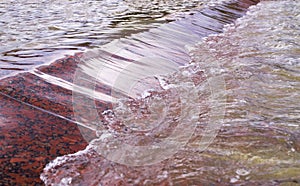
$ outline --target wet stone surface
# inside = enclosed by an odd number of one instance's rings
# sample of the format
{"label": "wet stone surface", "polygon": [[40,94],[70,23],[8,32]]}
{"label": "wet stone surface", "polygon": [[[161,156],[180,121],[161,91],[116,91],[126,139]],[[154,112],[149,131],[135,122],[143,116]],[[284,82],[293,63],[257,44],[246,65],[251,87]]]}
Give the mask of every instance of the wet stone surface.
{"label": "wet stone surface", "polygon": [[[288,168],[288,163],[292,158],[296,166],[299,149],[299,133],[286,130],[279,130],[275,127],[262,127],[268,124],[263,122],[256,126],[245,128],[241,124],[234,127],[224,127],[214,143],[205,153],[200,154],[195,148],[199,140],[199,136],[195,136],[191,139],[191,143],[184,151],[180,152],[170,159],[149,167],[132,168],[113,163],[101,157],[92,149],[88,148],[82,154],[72,155],[74,153],[84,149],[88,144],[81,134],[83,129],[79,130],[74,118],[72,100],[72,85],[76,69],[83,54],[79,53],[60,59],[48,66],[42,66],[31,71],[0,80],[0,158],[0,184],[9,185],[44,185],[39,176],[47,164],[59,156],[70,154],[62,158],[66,162],[60,162],[58,157],[58,164],[50,169],[44,170],[44,178],[48,178],[47,184],[65,182],[80,183],[84,185],[96,185],[100,183],[104,185],[142,184],[149,185],[153,184],[166,185],[173,183],[180,185],[229,182],[236,183],[242,183],[251,177],[254,181],[248,184],[258,184],[261,180],[268,184],[278,184],[286,182],[298,182],[297,167]],[[233,12],[227,19],[226,14],[214,16],[218,8],[212,11],[208,10],[203,14],[210,15],[209,20],[213,17],[217,19],[224,18],[211,32],[206,32],[191,26],[211,23],[196,20],[187,23],[183,21],[179,23],[192,29],[202,37],[209,33],[219,33],[223,25],[233,21],[244,14],[247,7],[258,2],[241,0],[235,4],[226,6]],[[95,100],[99,114],[112,106],[105,101]],[[176,50],[171,54],[176,54],[175,58],[183,64],[189,61],[180,61],[181,59],[188,60],[187,54]],[[98,84],[94,90],[107,94],[111,94],[109,86]],[[272,173],[272,163],[277,162],[287,162],[287,165],[282,164],[285,171],[276,170]],[[274,155],[265,153],[277,145],[281,147]],[[277,181],[269,181],[267,176],[276,177]],[[245,140],[243,144],[234,144],[241,139]],[[199,127],[195,133],[201,133],[204,129]],[[257,173],[267,171],[271,173],[262,175]],[[157,43],[167,48],[172,45]],[[195,75],[196,80],[202,83],[202,79]],[[95,135],[93,131],[89,131],[92,139]],[[99,174],[95,174],[95,170],[99,170]],[[256,153],[250,153],[260,148]],[[143,50],[136,50],[142,54]],[[68,168],[75,171],[68,172]],[[87,109],[83,107],[82,113]],[[265,164],[271,165],[264,168]],[[233,170],[228,168],[237,167]],[[291,144],[285,141],[294,142]],[[120,57],[120,61],[124,59]]]}

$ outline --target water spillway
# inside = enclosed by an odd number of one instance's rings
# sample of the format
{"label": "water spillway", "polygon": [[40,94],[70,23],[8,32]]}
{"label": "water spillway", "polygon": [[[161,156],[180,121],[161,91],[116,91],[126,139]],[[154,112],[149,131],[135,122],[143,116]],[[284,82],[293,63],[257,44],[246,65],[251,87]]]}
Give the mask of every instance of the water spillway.
{"label": "water spillway", "polygon": [[[142,33],[135,34],[115,41],[90,52],[81,53],[58,60],[50,65],[36,68],[28,72],[9,77],[1,80],[1,114],[2,120],[1,131],[3,142],[3,165],[5,173],[2,180],[9,184],[40,182],[39,176],[44,166],[56,157],[61,156],[46,166],[41,177],[46,184],[65,184],[70,185],[83,184],[96,185],[100,183],[105,185],[116,184],[191,184],[228,183],[275,184],[298,182],[299,158],[299,133],[298,76],[297,23],[297,3],[265,1],[253,7],[247,15],[230,26],[223,30],[225,24],[233,23],[237,18],[244,15],[249,6],[257,2],[237,1],[212,5],[177,21],[169,23]],[[164,139],[171,134],[170,130],[179,125],[188,126],[189,122],[196,125],[189,143],[172,156],[158,163],[145,166],[133,167],[111,161],[99,155],[97,147],[106,140],[107,145],[114,142],[114,138],[136,146],[146,146]],[[74,113],[74,93],[78,96],[82,95],[88,97],[83,101],[93,100],[93,105],[108,132],[104,133],[102,128],[85,121],[94,121],[89,113]],[[204,151],[198,148],[212,115],[216,117],[216,121],[222,121],[222,125],[213,143]],[[153,77],[148,75],[133,85],[132,93],[117,83],[123,80],[127,80],[150,69],[166,69],[169,74]],[[226,102],[215,103],[207,101],[218,82],[225,85],[221,87],[226,96]],[[225,113],[220,118],[210,112],[215,107],[226,108]],[[78,72],[82,73],[80,77],[87,75],[89,81],[80,81],[73,76]],[[125,107],[114,106],[113,100],[121,97]],[[88,111],[90,106],[79,99],[77,103]],[[168,124],[166,128],[157,126],[157,121]],[[89,141],[96,138],[85,150],[71,154],[86,147]],[[163,66],[156,65],[145,58],[154,60]],[[146,124],[153,124],[151,134]],[[197,114],[196,118],[191,117],[183,113]],[[194,110],[198,112],[178,112],[182,110]],[[150,115],[142,114],[150,108]],[[115,113],[119,117],[113,117],[110,113]],[[273,22],[266,21],[272,16]],[[123,79],[113,79],[117,75]],[[203,39],[210,34],[216,34]]]}

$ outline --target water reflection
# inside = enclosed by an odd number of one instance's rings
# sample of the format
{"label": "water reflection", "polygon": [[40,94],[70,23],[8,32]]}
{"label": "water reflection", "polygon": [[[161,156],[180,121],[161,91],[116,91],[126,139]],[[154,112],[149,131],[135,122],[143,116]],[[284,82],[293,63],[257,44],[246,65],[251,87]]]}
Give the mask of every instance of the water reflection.
{"label": "water reflection", "polygon": [[[146,146],[164,137],[169,134],[168,128],[172,128],[173,122],[169,120],[168,127],[161,131],[160,135],[136,135],[131,131],[129,137],[123,136],[126,132],[111,128],[111,136],[107,134],[92,142],[85,150],[72,155],[57,158],[45,168],[42,178],[46,183],[75,184],[136,184],[153,185],[157,184],[174,185],[199,185],[215,183],[225,184],[282,185],[300,183],[299,173],[300,169],[299,122],[299,93],[300,81],[298,73],[300,61],[298,48],[299,38],[299,29],[295,29],[299,20],[299,12],[300,4],[295,1],[265,1],[252,8],[248,15],[238,20],[234,25],[228,26],[223,34],[210,36],[190,50],[191,63],[169,76],[165,76],[166,84],[184,88],[188,80],[196,84],[199,98],[191,104],[195,108],[200,108],[199,123],[190,141],[183,149],[167,160],[149,166],[133,167],[115,163],[99,155],[99,145],[109,144],[117,138],[122,139],[124,143]],[[212,145],[201,154],[198,148],[210,117],[216,117],[209,112],[214,105],[209,105],[207,101],[210,95],[210,81],[217,75],[223,76],[227,86],[224,92],[227,96],[225,117],[220,119],[223,123],[223,127]],[[124,118],[110,117],[104,122],[108,128],[118,124],[126,124],[127,118],[135,118],[129,121],[132,122],[141,119],[136,112],[126,112]],[[159,96],[164,98],[171,95],[173,101],[179,97],[166,91],[160,91],[160,94],[152,94],[148,98]],[[127,100],[129,111],[136,101],[140,104],[149,104],[145,99],[133,101]],[[179,105],[183,108],[189,108],[189,102],[183,106],[176,102],[172,105]],[[179,117],[178,112],[172,112],[172,114]],[[181,95],[189,92],[180,91]],[[161,112],[158,105],[156,112]],[[113,156],[123,155],[117,153]],[[117,107],[115,114],[119,111]]]}
{"label": "water reflection", "polygon": [[[200,5],[200,1],[187,1],[183,0],[177,1],[137,1],[105,0],[97,1],[93,0],[85,1],[70,1],[66,0],[60,1],[56,0],[46,1],[39,1],[33,0],[27,1],[23,0],[11,1],[0,1],[0,39],[1,43],[0,52],[0,76],[8,74],[17,70],[24,70],[29,69],[35,66],[51,62],[55,59],[62,57],[65,54],[72,54],[77,51],[82,51],[88,48],[97,47],[116,38],[149,29],[183,16],[180,12],[188,11]],[[176,13],[179,16],[171,16]]]}

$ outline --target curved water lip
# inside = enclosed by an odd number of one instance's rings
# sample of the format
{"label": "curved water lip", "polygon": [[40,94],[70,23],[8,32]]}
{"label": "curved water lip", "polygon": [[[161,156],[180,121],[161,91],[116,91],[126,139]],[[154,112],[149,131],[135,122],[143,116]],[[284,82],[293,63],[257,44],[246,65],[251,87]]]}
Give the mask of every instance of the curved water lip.
{"label": "curved water lip", "polygon": [[[114,39],[118,38],[152,28],[175,19],[176,16],[172,17],[176,9],[177,13],[197,8],[202,2],[194,0],[192,1],[179,0],[175,2],[169,0],[167,1],[152,2],[142,1],[135,3],[128,1],[119,0],[115,1],[108,0],[94,1],[96,0],[76,1],[60,0],[42,1],[30,0],[26,1],[22,0],[14,1],[6,0],[1,2],[0,7],[0,39],[2,44],[0,47],[0,77],[19,72],[12,70],[17,68],[21,71],[29,70],[43,64],[48,64],[55,59],[62,57],[67,54],[71,54],[75,52],[83,51],[88,48],[94,48],[109,42]],[[28,65],[28,60],[32,63]],[[166,19],[170,16],[170,20]]]}
{"label": "curved water lip", "polygon": [[[185,47],[193,44],[203,37],[213,33],[217,33],[221,32],[225,22],[219,19],[225,16],[228,21],[227,16],[212,6],[199,10],[205,13],[193,12],[194,15],[188,15],[183,19],[162,26],[161,28],[149,30],[149,27],[145,26],[149,32],[131,35],[106,45],[95,52],[97,59],[93,61],[89,52],[84,54],[78,54],[59,60],[48,66],[42,66],[31,71],[7,78],[1,80],[1,94],[25,104],[31,105],[35,108],[40,108],[42,112],[46,110],[48,114],[58,117],[59,116],[65,120],[73,122],[90,129],[96,130],[92,122],[90,126],[84,122],[79,122],[73,117],[72,108],[72,92],[77,95],[89,96],[96,104],[96,108],[100,110],[107,109],[106,105],[119,96],[124,96],[136,98],[139,97],[145,98],[148,96],[141,96],[141,91],[148,89],[158,82],[159,86],[154,88],[163,88],[161,79],[157,77],[152,78],[147,76],[141,80],[142,84],[138,82],[132,86],[137,87],[136,92],[132,91],[129,93],[123,85],[117,85],[114,96],[109,92],[118,79],[108,78],[105,76],[122,72],[121,80],[129,78],[131,82],[134,82],[142,76],[144,68],[149,68],[155,71],[159,70],[159,74],[176,71],[178,67],[189,62],[190,58]],[[228,8],[228,12],[235,12],[231,20],[233,22],[237,17],[242,16],[245,12],[247,8],[241,8],[239,12],[235,9]],[[83,75],[82,84],[76,85],[72,78],[76,69]],[[153,59],[153,57],[164,63],[164,66],[160,66],[153,61],[149,62],[141,60],[146,58]],[[18,130],[31,130],[32,123],[30,125],[20,126]],[[33,113],[28,121],[29,122],[39,122]],[[131,80],[132,69],[140,72],[138,78],[135,74]],[[241,4],[230,1],[229,4],[234,4],[235,7]],[[90,116],[89,113],[85,116],[79,115],[83,119]],[[144,82],[148,82],[145,87],[140,87]],[[17,144],[11,148],[18,148],[21,144]],[[45,138],[51,135],[44,132]],[[45,146],[45,154],[49,153]],[[180,91],[174,91],[175,96]],[[55,151],[51,156],[57,156]],[[99,69],[104,71],[99,74]],[[255,3],[249,2],[249,6]],[[94,103],[87,105],[92,107]],[[222,6],[228,5],[225,2]],[[93,88],[95,82],[97,86]],[[26,139],[23,144],[27,144]],[[239,2],[244,2],[244,0],[240,0]],[[216,18],[211,17],[213,14]],[[29,149],[29,153],[33,153]],[[54,30],[57,28],[50,28]]]}
{"label": "curved water lip", "polygon": [[[170,23],[157,28],[151,29],[147,32],[136,34],[132,36],[114,41],[97,49],[86,52],[83,56],[82,63],[79,64],[74,76],[74,83],[80,87],[84,87],[92,91],[98,84],[107,86],[111,88],[111,103],[118,103],[120,99],[128,98],[135,99],[140,99],[143,92],[154,88],[155,81],[159,84],[155,77],[175,73],[183,64],[187,64],[190,60],[188,49],[202,39],[204,33],[208,34],[221,32],[224,23],[228,23],[228,17],[226,17],[227,22],[222,20],[223,10],[220,14],[212,14],[215,12],[208,7],[200,12],[181,20]],[[189,84],[181,85],[173,87],[178,91],[180,103],[177,104],[179,112],[178,121],[178,127],[168,138],[153,146],[141,147],[132,146],[117,140],[111,140],[109,144],[97,146],[94,140],[93,142],[98,152],[110,160],[121,164],[139,166],[160,162],[178,151],[188,140],[193,133],[194,127],[197,123],[199,112],[197,102],[193,99],[198,93],[190,93],[199,89]],[[97,112],[95,101],[105,101],[96,99],[89,96],[85,97],[74,87],[73,94],[73,108],[76,121],[80,123],[84,123],[90,128],[94,128],[100,138],[102,135],[107,136],[108,131]],[[211,111],[213,116],[220,114],[218,117],[211,117],[209,123],[209,127],[206,131],[206,135],[203,135],[203,143],[199,146],[202,151],[211,143],[220,125],[220,121],[224,113],[224,97],[223,93],[225,88],[223,77],[213,77],[209,83],[212,93],[211,97],[216,100],[211,101],[214,105]],[[203,22],[209,22],[209,25],[213,25],[213,29],[208,29],[197,25],[198,20],[203,20]],[[152,83],[142,87],[135,87],[148,81],[152,77]],[[82,131],[83,138],[90,139],[90,133]],[[84,112],[81,108],[86,105],[90,105],[89,109]],[[116,114],[119,107],[118,105],[116,108],[112,108],[114,114]],[[109,122],[117,122],[111,117]],[[217,66],[210,66],[217,71]],[[163,90],[163,86],[159,89],[154,91]],[[193,105],[193,110],[189,107]],[[125,120],[121,118],[121,123]],[[129,126],[139,126],[134,124]],[[145,154],[152,155],[149,157]]]}

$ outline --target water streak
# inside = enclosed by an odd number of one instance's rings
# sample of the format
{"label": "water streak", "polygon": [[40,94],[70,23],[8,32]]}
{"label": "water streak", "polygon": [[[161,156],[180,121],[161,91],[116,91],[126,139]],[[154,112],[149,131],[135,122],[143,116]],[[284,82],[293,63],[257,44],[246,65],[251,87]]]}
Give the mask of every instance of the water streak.
{"label": "water streak", "polygon": [[[190,64],[186,65],[169,75],[160,76],[161,90],[156,89],[144,97],[123,100],[122,105],[104,113],[104,124],[108,129],[108,133],[99,133],[99,139],[94,140],[84,151],[58,158],[46,167],[41,177],[47,184],[56,183],[69,185],[74,184],[138,184],[195,185],[215,183],[240,184],[278,184],[298,183],[300,166],[299,141],[299,79],[297,74],[299,66],[299,58],[297,45],[299,30],[293,28],[297,27],[300,3],[287,1],[265,1],[252,8],[249,13],[234,24],[226,27],[224,34],[216,34],[208,37],[200,43],[193,46],[186,58],[181,58],[182,62],[191,59]],[[195,117],[198,121],[188,120],[179,120],[187,125],[197,121],[197,126],[193,135],[187,145],[170,158],[149,166],[132,167],[115,163],[98,155],[97,148],[102,144],[109,144],[117,138],[125,143],[140,146],[145,146],[166,138],[177,125],[175,121],[183,113],[179,110],[196,110],[199,118]],[[226,102],[217,103],[226,106],[226,112],[224,117],[219,117],[220,113],[209,113],[216,104],[208,102],[211,92],[210,86],[215,82],[216,75],[224,78],[226,85],[224,92],[227,97]],[[130,123],[148,120],[151,125],[151,119],[135,110],[136,106],[140,108],[148,107],[153,113],[164,113],[165,105],[160,106],[159,98],[167,99],[170,104],[167,117],[164,116],[165,126],[150,126],[150,134],[147,127],[141,125],[126,127]],[[199,146],[210,117],[215,117],[221,121],[224,126],[212,145],[205,151],[200,154]],[[128,62],[132,56],[139,57],[139,52],[135,49],[128,50],[109,57],[111,59]],[[184,52],[172,45],[171,49],[164,48],[164,44],[152,44],[147,46],[161,46],[161,58],[169,58],[176,64],[182,64],[169,56],[168,51]],[[197,99],[189,103],[177,102],[184,95],[190,98],[191,83],[197,92]],[[138,45],[120,45],[130,48]],[[90,71],[84,69],[85,73],[93,72],[93,66]],[[120,43],[131,43],[125,39]],[[98,77],[97,81],[106,82]],[[272,15],[272,23],[268,18]],[[153,103],[158,107],[150,107]],[[115,153],[116,157],[123,154]]]}
{"label": "water streak", "polygon": [[85,1],[79,1],[57,0],[45,1],[29,0],[31,1],[20,0],[14,1],[6,0],[0,2],[0,39],[1,43],[0,50],[0,77],[15,72],[21,72],[43,64],[48,64],[54,60],[65,55],[91,48],[97,47],[117,38],[123,37],[128,35],[150,29],[185,16],[184,12],[201,6],[202,2],[181,0],[177,1],[139,1],[105,0],[97,1],[93,0]]}

